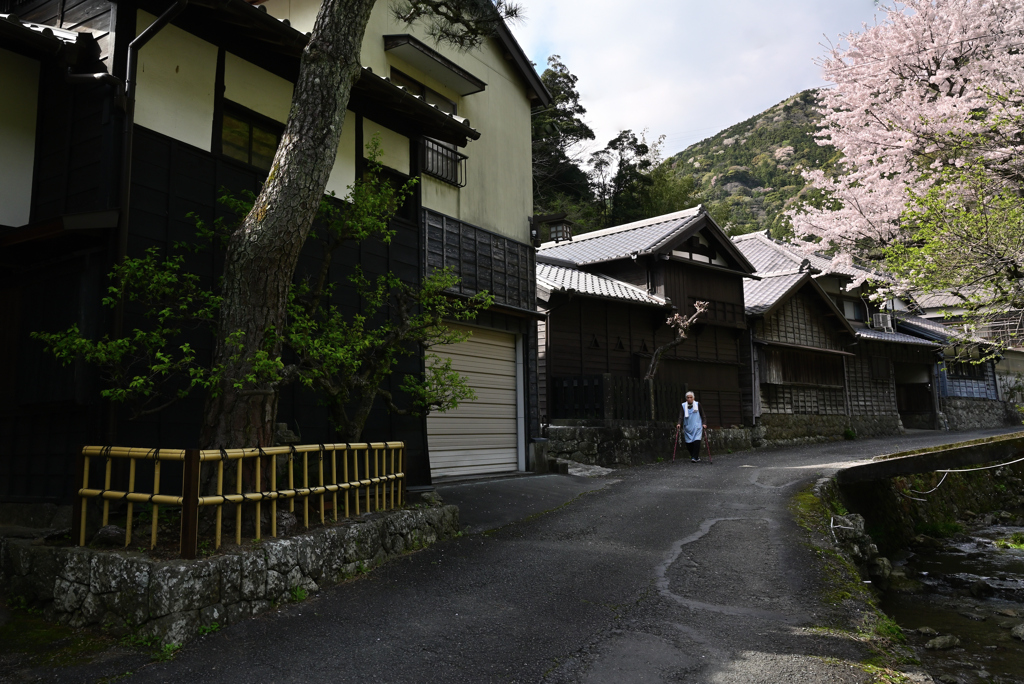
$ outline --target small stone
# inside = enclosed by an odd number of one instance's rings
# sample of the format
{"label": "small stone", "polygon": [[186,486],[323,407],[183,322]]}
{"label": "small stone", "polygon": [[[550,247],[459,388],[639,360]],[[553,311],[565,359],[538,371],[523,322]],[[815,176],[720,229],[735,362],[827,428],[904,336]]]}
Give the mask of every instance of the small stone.
{"label": "small stone", "polygon": [[917,629],[916,631],[920,634],[924,636],[937,636],[938,632],[933,628],[926,626],[924,626]]}
{"label": "small stone", "polygon": [[979,579],[970,585],[970,591],[971,595],[977,598],[992,596],[995,592],[994,588],[983,579]]}
{"label": "small stone", "polygon": [[930,640],[926,643],[925,648],[929,650],[948,650],[960,645],[960,640],[956,637],[952,635],[943,635]]}
{"label": "small stone", "polygon": [[888,580],[892,573],[892,567],[891,563],[887,558],[878,556],[869,563],[869,576],[874,580],[884,582]]}
{"label": "small stone", "polygon": [[426,503],[439,505],[443,503],[442,497],[435,491],[425,491],[419,497]]}
{"label": "small stone", "polygon": [[284,510],[279,510],[277,514],[277,527],[276,531],[278,537],[287,537],[292,535],[298,527],[298,520],[294,513]]}
{"label": "small stone", "polygon": [[126,538],[126,529],[115,525],[107,525],[99,529],[93,538],[92,543],[101,546],[124,547]]}
{"label": "small stone", "polygon": [[1012,629],[1010,633],[1012,637],[1020,640],[1024,640],[1024,623],[1022,623],[1017,625]]}
{"label": "small stone", "polygon": [[938,676],[937,680],[943,684],[963,684],[959,677],[949,674],[945,674]]}
{"label": "small stone", "polygon": [[985,621],[987,618],[987,616],[979,614],[980,613],[966,612],[966,611],[958,613],[962,616],[970,620],[975,621]]}
{"label": "small stone", "polygon": [[221,626],[226,624],[227,616],[227,612],[223,604],[217,603],[200,610],[200,626],[208,626],[215,623]]}

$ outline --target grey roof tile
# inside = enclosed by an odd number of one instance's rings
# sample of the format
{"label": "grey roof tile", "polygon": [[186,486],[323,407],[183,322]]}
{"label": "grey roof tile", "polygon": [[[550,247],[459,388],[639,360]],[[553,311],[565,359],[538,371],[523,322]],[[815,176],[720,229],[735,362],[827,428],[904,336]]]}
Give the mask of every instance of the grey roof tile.
{"label": "grey roof tile", "polygon": [[585,272],[572,268],[537,262],[537,278],[538,286],[549,291],[567,291],[572,290],[582,294],[623,301],[659,306],[666,306],[666,301],[629,284],[604,275]]}
{"label": "grey roof tile", "polygon": [[948,326],[938,321],[902,313],[897,314],[897,324],[907,327],[912,333],[919,329],[923,334],[941,338],[945,341],[962,343],[967,342],[982,343],[986,341],[979,337],[966,334],[963,330]]}
{"label": "grey roof tile", "polygon": [[858,338],[877,341],[933,347],[940,346],[936,342],[907,334],[896,332],[889,332],[864,328],[855,330]]}
{"label": "grey roof tile", "polygon": [[576,236],[570,241],[546,243],[538,250],[539,254],[582,265],[627,257],[636,253],[643,254],[648,253],[701,216],[703,209],[699,206],[678,212]]}
{"label": "grey roof tile", "polygon": [[777,242],[761,232],[756,232],[738,236],[732,238],[735,245],[757,269],[757,273],[780,271],[800,267],[805,264],[823,274],[859,277],[866,275],[867,271],[858,267],[832,263],[831,259],[816,253],[807,253],[791,245]]}
{"label": "grey roof tile", "polygon": [[739,236],[732,238],[737,247],[757,269],[757,273],[766,273],[782,271],[799,268],[804,259],[802,256],[798,257],[789,250],[783,249],[761,232],[757,232]]}
{"label": "grey roof tile", "polygon": [[745,280],[743,284],[744,292],[745,314],[753,316],[763,314],[788,293],[792,290],[794,286],[806,277],[806,273],[793,270],[773,273],[761,274],[762,280]]}

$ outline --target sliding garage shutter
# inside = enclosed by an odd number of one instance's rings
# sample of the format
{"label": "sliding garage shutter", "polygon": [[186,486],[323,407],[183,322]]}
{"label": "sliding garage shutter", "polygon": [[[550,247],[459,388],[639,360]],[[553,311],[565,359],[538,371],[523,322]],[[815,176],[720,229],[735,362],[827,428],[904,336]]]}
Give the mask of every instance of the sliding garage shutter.
{"label": "sliding garage shutter", "polygon": [[516,379],[516,340],[513,334],[475,328],[464,328],[472,332],[472,337],[465,342],[433,349],[433,353],[442,358],[452,358],[452,368],[467,378],[476,395],[476,400],[462,403],[456,410],[428,415],[427,422],[432,479],[509,472],[518,470],[517,384]]}

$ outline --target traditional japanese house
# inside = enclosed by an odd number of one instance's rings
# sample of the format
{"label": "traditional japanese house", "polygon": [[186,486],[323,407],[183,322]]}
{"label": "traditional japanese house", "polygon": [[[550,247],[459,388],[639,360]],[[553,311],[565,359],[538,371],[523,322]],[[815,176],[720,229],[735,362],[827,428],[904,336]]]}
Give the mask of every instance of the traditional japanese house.
{"label": "traditional japanese house", "polygon": [[[0,78],[6,103],[0,110],[0,146],[4,151],[0,203],[0,501],[67,501],[72,489],[73,455],[83,443],[188,448],[199,438],[201,397],[134,421],[100,399],[97,374],[81,362],[65,368],[48,356],[29,333],[67,329],[73,323],[97,338],[111,330],[112,316],[99,303],[111,265],[120,257],[194,238],[189,211],[208,221],[229,212],[216,201],[222,189],[258,191],[268,171],[289,112],[300,57],[320,4],[315,0],[271,0],[259,6],[240,0],[154,1],[0,0]],[[362,48],[363,73],[354,87],[328,189],[342,198],[364,166],[365,145],[374,135],[381,139],[385,172],[396,181],[418,177],[416,189],[394,220],[392,242],[368,241],[337,252],[331,267],[337,305],[347,312],[357,306],[346,277],[358,264],[369,277],[389,271],[413,284],[434,268],[452,266],[463,279],[456,296],[488,289],[495,305],[468,324],[476,335],[458,348],[438,351],[468,377],[479,399],[448,415],[393,415],[378,405],[365,426],[363,439],[406,441],[408,484],[428,486],[432,478],[527,469],[530,427],[538,425],[535,386],[535,266],[528,219],[532,209],[531,110],[551,98],[523,51],[504,25],[477,49],[466,51],[431,46],[423,28],[399,23],[383,1],[374,8]],[[326,408],[299,386],[282,392],[278,418],[309,443],[334,441]],[[213,254],[188,258],[188,266],[209,283],[218,278],[223,259]],[[402,404],[401,377],[423,370],[422,354],[404,360],[389,387]],[[201,355],[210,353],[211,339],[201,336],[191,342]],[[124,77],[138,74],[126,97]]]}
{"label": "traditional japanese house", "polygon": [[541,413],[550,421],[585,418],[650,420],[650,408],[641,384],[654,350],[675,337],[665,322],[672,311],[691,316],[696,301],[708,301],[709,309],[688,334],[687,341],[664,355],[656,379],[663,389],[656,400],[657,419],[674,421],[685,391],[693,390],[704,405],[712,426],[745,425],[751,418],[742,411],[743,386],[750,378],[742,372],[741,345],[746,327],[743,311],[743,282],[754,269],[701,206],[679,212],[572,237],[567,241],[546,243],[538,252],[540,308],[548,317],[539,335]]}
{"label": "traditional japanese house", "polygon": [[751,319],[754,383],[753,412],[771,439],[805,438],[820,435],[839,436],[848,428],[862,436],[896,434],[906,427],[938,428],[939,417],[935,359],[940,345],[930,338],[894,330],[890,317],[881,317],[872,329],[865,323],[875,312],[854,284],[862,274],[853,267],[836,267],[827,259],[774,242],[759,232],[732,239],[736,245],[759,269],[760,280],[744,285],[746,312]]}
{"label": "traditional japanese house", "polygon": [[[1001,401],[996,370],[1000,355],[994,354],[983,339],[969,336],[962,332],[933,320],[901,312],[893,317],[896,330],[932,341],[941,348],[929,371],[935,379],[940,406],[947,426],[951,429],[968,429],[976,427],[996,427],[1010,422],[1018,423],[1020,419],[1005,413],[1005,406],[993,404]],[[919,402],[920,389],[909,389],[906,402]]]}
{"label": "traditional japanese house", "polygon": [[[984,312],[984,322],[974,327],[976,338],[1000,350],[1000,357],[996,361],[994,370],[999,399],[1017,404],[1024,404],[1024,324],[1024,310],[1009,310],[997,312]],[[962,335],[965,311],[963,299],[948,292],[919,294],[915,298],[918,314],[921,318],[943,325],[954,334]],[[960,345],[960,352],[966,352],[969,360],[971,341]]]}

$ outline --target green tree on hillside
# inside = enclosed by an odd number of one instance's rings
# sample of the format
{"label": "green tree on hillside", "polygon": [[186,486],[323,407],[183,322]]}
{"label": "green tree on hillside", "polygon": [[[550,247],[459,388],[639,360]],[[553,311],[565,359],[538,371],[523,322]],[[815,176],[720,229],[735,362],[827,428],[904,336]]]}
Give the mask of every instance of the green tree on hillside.
{"label": "green tree on hillside", "polygon": [[542,208],[557,202],[563,197],[575,202],[591,200],[589,179],[580,162],[581,143],[595,138],[595,134],[582,118],[586,110],[580,103],[580,96],[576,86],[578,80],[561,61],[560,55],[553,55],[548,58],[548,67],[540,77],[552,96],[552,105],[533,114],[533,174],[535,203]]}

